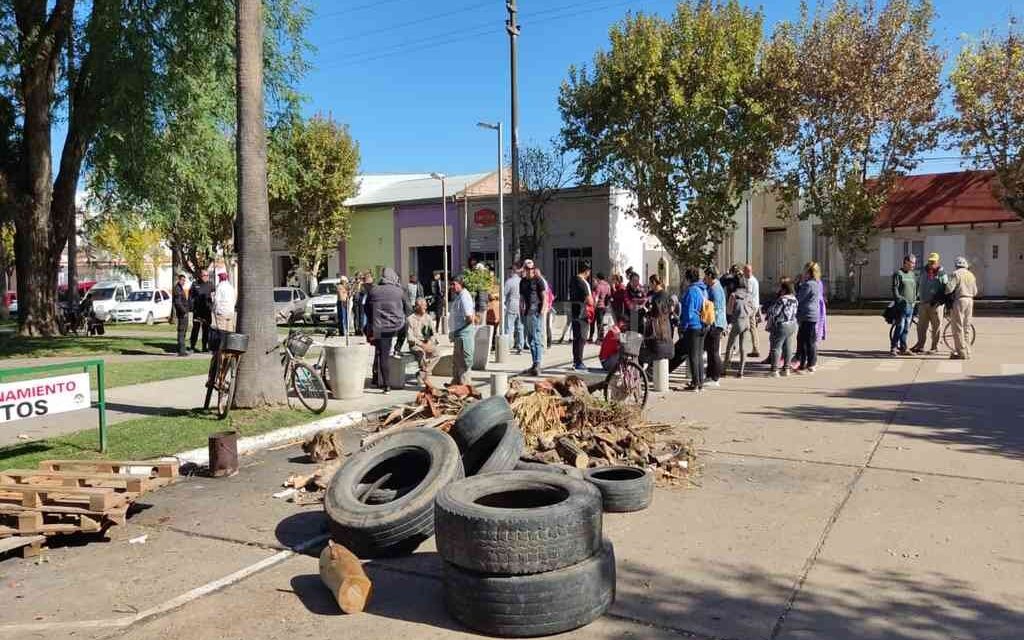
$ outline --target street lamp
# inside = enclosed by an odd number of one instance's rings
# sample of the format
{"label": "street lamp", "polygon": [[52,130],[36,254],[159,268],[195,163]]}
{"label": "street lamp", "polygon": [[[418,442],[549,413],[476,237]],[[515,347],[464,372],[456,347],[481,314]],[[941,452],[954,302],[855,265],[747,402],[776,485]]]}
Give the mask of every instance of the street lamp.
{"label": "street lamp", "polygon": [[443,225],[443,276],[444,280],[443,305],[443,326],[447,326],[448,310],[449,280],[448,249],[447,209],[446,204],[446,175],[435,172],[431,174],[431,178],[441,181]]}
{"label": "street lamp", "polygon": [[[500,121],[495,124],[483,122],[478,122],[477,127],[497,131],[497,154],[499,202],[498,207],[498,261],[497,280],[501,291],[505,275],[505,266],[504,253],[505,249],[504,234],[504,209],[503,202],[504,198],[503,179],[503,126]],[[505,313],[503,295],[499,294],[498,336],[504,336],[504,317]]]}

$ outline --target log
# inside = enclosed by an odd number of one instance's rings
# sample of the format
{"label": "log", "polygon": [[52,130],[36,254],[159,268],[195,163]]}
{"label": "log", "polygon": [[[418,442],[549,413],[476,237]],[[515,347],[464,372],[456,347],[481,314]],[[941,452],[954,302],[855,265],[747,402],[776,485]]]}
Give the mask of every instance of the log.
{"label": "log", "polygon": [[343,612],[349,614],[362,612],[368,602],[372,592],[372,583],[366,575],[358,558],[342,545],[329,541],[320,556],[319,568],[322,581],[334,597]]}
{"label": "log", "polygon": [[319,463],[340,457],[343,448],[337,437],[335,432],[328,430],[324,430],[316,433],[309,439],[303,443],[302,447],[303,451],[307,454],[311,461]]}
{"label": "log", "polygon": [[569,438],[565,437],[556,438],[556,450],[565,462],[579,469],[585,469],[589,467],[590,457],[582,448]]}
{"label": "log", "polygon": [[537,448],[541,451],[550,451],[555,449],[556,445],[555,438],[549,435],[542,435],[538,437],[538,443]]}

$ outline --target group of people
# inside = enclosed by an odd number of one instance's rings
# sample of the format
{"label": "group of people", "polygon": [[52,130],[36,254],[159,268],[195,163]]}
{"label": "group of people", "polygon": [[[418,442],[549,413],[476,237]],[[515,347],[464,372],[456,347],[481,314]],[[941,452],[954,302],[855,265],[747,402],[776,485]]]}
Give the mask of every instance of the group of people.
{"label": "group of people", "polygon": [[[173,313],[177,323],[177,340],[178,356],[183,357],[196,350],[198,339],[203,353],[210,349],[210,330],[230,332],[235,330],[237,295],[236,291],[225,272],[217,272],[218,283],[214,286],[210,281],[209,273],[204,269],[198,275],[198,280],[188,286],[186,273],[180,273],[172,291],[172,301]],[[186,347],[186,340],[190,313],[192,317],[192,331]]]}
{"label": "group of people", "polygon": [[[933,252],[928,256],[925,267],[920,273],[916,270],[917,258],[912,254],[905,256],[901,268],[893,274],[892,283],[893,303],[886,309],[887,319],[896,326],[891,335],[890,352],[892,356],[908,355],[912,353],[934,353],[938,346],[943,308],[948,309],[954,344],[952,359],[971,359],[971,342],[967,336],[973,313],[973,302],[978,293],[978,285],[965,257],[957,257],[953,274],[946,274],[941,264],[941,255]],[[909,332],[915,312],[918,317],[917,340],[913,347],[908,349]],[[926,345],[929,328],[931,332],[931,345]]]}

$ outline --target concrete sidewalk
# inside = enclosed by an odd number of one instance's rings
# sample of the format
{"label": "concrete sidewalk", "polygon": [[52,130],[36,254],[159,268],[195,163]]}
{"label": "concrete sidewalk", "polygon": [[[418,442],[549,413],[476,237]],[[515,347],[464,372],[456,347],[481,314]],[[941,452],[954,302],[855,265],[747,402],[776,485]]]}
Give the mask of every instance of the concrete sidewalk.
{"label": "concrete sidewalk", "polygon": [[[724,378],[721,387],[698,396],[677,392],[651,396],[650,419],[687,422],[674,434],[700,444],[702,472],[690,489],[658,489],[651,509],[633,514],[607,514],[604,531],[616,544],[619,594],[610,613],[591,626],[559,637],[602,640],[680,638],[754,640],[1018,640],[1024,627],[1024,423],[1024,332],[1010,319],[979,319],[975,359],[961,363],[939,356],[894,359],[877,355],[886,348],[883,324],[875,318],[834,318],[819,372],[777,380],[755,365],[744,379]],[[311,471],[297,447],[245,457],[243,471],[230,479],[191,478],[145,497],[145,510],[110,532],[110,541],[50,549],[48,564],[12,559],[0,562],[0,638],[125,638],[186,637],[197,640],[338,637],[442,639],[477,637],[447,616],[441,595],[440,562],[431,539],[411,557],[372,561],[366,565],[376,591],[364,615],[341,616],[319,583],[316,556],[285,551],[323,535],[327,523],[321,507],[298,507],[270,497],[289,473]],[[345,447],[356,447],[361,433],[346,431]],[[128,539],[147,534],[146,545],[129,545]]]}

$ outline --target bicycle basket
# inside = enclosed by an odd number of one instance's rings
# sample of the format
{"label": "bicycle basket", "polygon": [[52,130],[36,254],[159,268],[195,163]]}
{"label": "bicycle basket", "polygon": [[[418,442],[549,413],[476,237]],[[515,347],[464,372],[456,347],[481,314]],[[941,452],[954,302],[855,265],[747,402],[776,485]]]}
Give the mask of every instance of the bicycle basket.
{"label": "bicycle basket", "polygon": [[236,353],[245,353],[248,345],[248,336],[245,334],[229,332],[219,332],[219,347],[221,351]]}
{"label": "bicycle basket", "polygon": [[298,358],[304,357],[309,350],[313,343],[313,339],[309,336],[301,333],[297,333],[288,337],[286,345],[291,354]]}
{"label": "bicycle basket", "polygon": [[623,355],[634,357],[638,357],[640,352],[643,341],[643,336],[637,332],[623,332],[620,337],[620,349]]}

